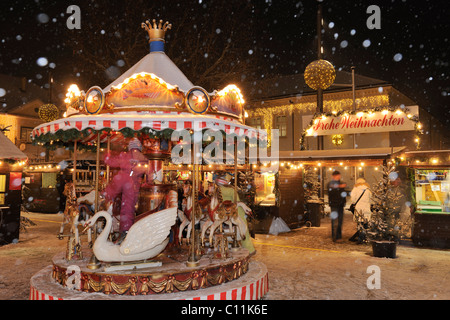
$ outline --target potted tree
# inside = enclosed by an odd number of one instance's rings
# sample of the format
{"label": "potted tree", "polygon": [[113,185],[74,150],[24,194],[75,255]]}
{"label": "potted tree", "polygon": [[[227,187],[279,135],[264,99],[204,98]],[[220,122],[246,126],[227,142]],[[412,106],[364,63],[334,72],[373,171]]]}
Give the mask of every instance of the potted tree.
{"label": "potted tree", "polygon": [[367,224],[367,239],[371,242],[374,256],[379,257],[396,258],[396,248],[399,241],[406,233],[407,228],[406,223],[400,216],[401,206],[405,196],[400,187],[398,174],[395,170],[395,166],[390,163],[382,168],[382,178],[372,186],[372,214],[370,219]]}
{"label": "potted tree", "polygon": [[314,171],[312,167],[306,167],[304,173],[304,194],[308,216],[309,223],[314,227],[320,227],[322,211],[323,211],[323,200],[319,198],[319,196],[321,185],[317,171]]}

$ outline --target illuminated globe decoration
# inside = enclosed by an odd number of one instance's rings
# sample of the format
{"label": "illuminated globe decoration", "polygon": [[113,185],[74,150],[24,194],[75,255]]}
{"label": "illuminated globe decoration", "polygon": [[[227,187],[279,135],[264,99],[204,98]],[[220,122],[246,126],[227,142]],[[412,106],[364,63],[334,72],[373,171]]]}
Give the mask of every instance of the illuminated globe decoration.
{"label": "illuminated globe decoration", "polygon": [[38,115],[40,119],[46,122],[49,122],[55,120],[59,118],[59,109],[53,104],[45,104],[40,107],[38,111]]}
{"label": "illuminated globe decoration", "polygon": [[210,103],[210,99],[208,93],[202,88],[198,87],[194,87],[187,92],[186,97],[186,104],[191,112],[198,114],[202,114],[206,112],[208,110]]}
{"label": "illuminated globe decoration", "polygon": [[330,62],[326,60],[321,59],[312,62],[307,66],[305,70],[304,77],[306,84],[311,88],[315,90],[319,89],[325,89],[332,85],[334,81],[336,76],[336,72],[333,66]]}

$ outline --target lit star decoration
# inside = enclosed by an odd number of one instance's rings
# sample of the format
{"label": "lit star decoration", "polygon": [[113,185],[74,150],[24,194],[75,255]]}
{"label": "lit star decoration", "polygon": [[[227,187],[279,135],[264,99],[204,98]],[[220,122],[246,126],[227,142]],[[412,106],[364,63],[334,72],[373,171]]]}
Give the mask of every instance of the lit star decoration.
{"label": "lit star decoration", "polygon": [[310,63],[306,68],[304,74],[304,78],[307,85],[311,88],[315,90],[319,89],[325,89],[332,85],[334,81],[336,76],[336,72],[332,64],[326,60],[320,59]]}
{"label": "lit star decoration", "polygon": [[332,135],[332,143],[337,146],[338,146],[342,144],[344,139],[343,135],[339,134],[335,134],[337,135]]}

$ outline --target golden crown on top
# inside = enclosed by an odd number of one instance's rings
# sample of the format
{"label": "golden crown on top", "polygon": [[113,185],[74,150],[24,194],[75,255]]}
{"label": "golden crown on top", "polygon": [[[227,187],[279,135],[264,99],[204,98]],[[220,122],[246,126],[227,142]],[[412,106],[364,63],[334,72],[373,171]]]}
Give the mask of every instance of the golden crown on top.
{"label": "golden crown on top", "polygon": [[152,20],[153,24],[148,20],[141,24],[141,27],[147,31],[149,35],[150,40],[148,41],[164,41],[165,32],[169,29],[171,29],[172,25],[167,21],[163,24],[163,20],[159,20],[159,23],[157,24],[155,19]]}

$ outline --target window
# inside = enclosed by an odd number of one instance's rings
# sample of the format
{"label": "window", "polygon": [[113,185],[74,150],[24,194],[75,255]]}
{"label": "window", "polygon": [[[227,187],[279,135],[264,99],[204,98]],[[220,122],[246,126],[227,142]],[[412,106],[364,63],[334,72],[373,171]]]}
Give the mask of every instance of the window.
{"label": "window", "polygon": [[42,173],[42,188],[54,188],[56,187],[57,177],[57,173]]}
{"label": "window", "polygon": [[2,174],[0,176],[0,205],[4,205],[5,204],[5,200],[6,182],[6,175]]}
{"label": "window", "polygon": [[255,117],[250,119],[249,124],[250,126],[256,129],[261,129],[261,117]]}
{"label": "window", "polygon": [[262,206],[266,205],[267,206],[275,206],[275,194],[273,193],[275,184],[275,174],[267,173],[263,173],[261,174],[255,173],[255,179],[256,193],[255,202]]}
{"label": "window", "polygon": [[285,116],[276,116],[275,120],[275,124],[274,129],[278,129],[279,131],[279,136],[282,137],[286,137],[287,135],[287,117]]}
{"label": "window", "polygon": [[25,127],[21,127],[20,138],[21,141],[32,143],[31,136],[33,128]]}

